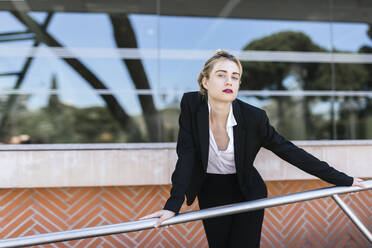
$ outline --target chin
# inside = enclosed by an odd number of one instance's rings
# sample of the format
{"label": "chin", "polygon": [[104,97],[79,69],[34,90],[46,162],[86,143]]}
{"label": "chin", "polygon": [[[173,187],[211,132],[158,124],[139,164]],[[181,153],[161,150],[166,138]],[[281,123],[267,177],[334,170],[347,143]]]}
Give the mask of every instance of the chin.
{"label": "chin", "polygon": [[236,98],[237,97],[233,95],[229,96],[231,95],[226,95],[222,97],[218,100],[226,102],[231,102],[235,100]]}
{"label": "chin", "polygon": [[224,102],[231,102],[235,100],[237,96],[236,94],[230,94],[232,95],[224,94],[219,94],[217,95],[213,95],[215,96],[210,95],[210,97],[214,99],[215,101]]}

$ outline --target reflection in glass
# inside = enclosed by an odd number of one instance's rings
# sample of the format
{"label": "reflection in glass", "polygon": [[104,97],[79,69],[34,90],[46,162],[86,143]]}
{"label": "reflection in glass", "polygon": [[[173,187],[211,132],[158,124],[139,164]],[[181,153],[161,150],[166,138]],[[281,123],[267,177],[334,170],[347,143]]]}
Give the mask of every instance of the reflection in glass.
{"label": "reflection in glass", "polygon": [[[57,50],[55,48],[64,48],[68,45],[77,46],[90,43],[94,45],[91,41],[96,40],[107,41],[104,39],[94,38],[87,35],[81,35],[81,33],[88,33],[94,36],[101,33],[106,30],[111,30],[111,37],[115,47],[122,48],[139,48],[134,30],[130,18],[125,14],[111,14],[107,15],[87,14],[72,14],[72,17],[82,19],[91,18],[91,22],[79,32],[75,29],[69,27],[77,27],[81,28],[81,25],[76,25],[76,19],[72,21],[71,15],[67,14],[51,13],[45,18],[36,18],[28,13],[12,12],[13,17],[35,34],[35,38],[34,47],[40,47],[41,42],[44,46],[51,47],[52,52],[60,51],[57,61],[54,59],[49,59],[45,66],[38,66],[43,60],[34,61],[33,57],[27,58],[22,68],[16,83],[12,88],[15,90],[31,88],[40,83],[41,75],[47,78],[54,77],[55,71],[59,69],[50,65],[51,61],[55,65],[63,63],[59,72],[63,77],[69,74],[73,76],[64,82],[71,82],[74,88],[86,87],[90,89],[101,90],[109,90],[109,87],[102,75],[112,76],[113,68],[107,61],[101,61],[93,67],[88,66],[86,61],[78,57],[71,56],[67,49]],[[128,142],[146,140],[140,133],[137,126],[133,122],[117,96],[109,94],[98,94],[100,100],[104,103],[107,110],[120,125],[122,129],[133,129],[129,132],[132,136],[127,138]],[[148,141],[161,141],[161,136],[157,131],[162,129],[163,122],[159,113],[158,113],[151,95],[139,95],[131,102],[139,101],[149,138]],[[143,60],[124,57],[118,59],[114,62],[115,66],[124,68],[131,84],[124,88],[150,89],[150,80],[144,67]],[[13,107],[17,99],[17,95],[11,95],[4,103],[4,112],[2,120],[2,126],[4,127],[13,113]],[[5,135],[5,128],[0,128],[0,137]],[[58,22],[62,19],[69,20],[66,22]],[[141,22],[141,18],[136,17],[136,21]],[[94,25],[94,21],[102,25]],[[77,31],[80,35],[73,35]],[[116,79],[120,76],[116,73]],[[75,86],[80,82],[81,86]],[[124,83],[121,79],[119,83]],[[103,35],[105,38],[109,35]],[[49,74],[46,69],[50,70]],[[73,37],[81,37],[76,39]],[[67,86],[63,83],[63,87]],[[40,85],[35,88],[40,88]]]}
{"label": "reflection in glass", "polygon": [[[170,96],[166,95],[154,95],[153,97],[159,105],[158,110],[161,118],[151,113],[146,116],[140,111],[132,114],[127,114],[127,118],[123,124],[116,117],[105,105],[102,105],[97,102],[88,106],[82,106],[78,103],[88,96],[88,94],[80,95],[59,94],[57,91],[52,93],[43,95],[39,94],[23,94],[16,97],[12,108],[12,112],[7,119],[5,123],[2,123],[2,143],[10,143],[12,137],[18,137],[22,135],[28,135],[30,143],[107,143],[140,142],[151,142],[153,137],[150,132],[155,130],[155,133],[162,142],[173,142],[177,139],[178,129],[179,103],[181,96],[177,95]],[[164,120],[164,125],[157,125],[157,129],[148,129],[145,117],[154,121]],[[3,111],[7,104],[8,95],[1,95],[0,100],[0,110]],[[123,94],[117,98],[121,100],[131,95]],[[56,85],[55,79],[53,82],[53,89]],[[143,95],[137,97],[147,97],[149,96]],[[164,127],[162,130],[158,127]]]}
{"label": "reflection in glass", "polygon": [[371,138],[372,130],[372,113],[371,109],[372,103],[372,97],[341,97],[337,99],[338,107],[337,116],[338,114],[337,127],[337,135],[339,139],[358,139]]}
{"label": "reflection in glass", "polygon": [[[343,13],[344,4],[330,1],[308,4],[268,3],[264,6],[258,1],[219,2],[212,6],[200,5],[198,9],[190,8],[196,1],[178,1],[176,5],[165,4],[161,1],[130,3],[117,1],[103,4],[69,4],[52,2],[41,4],[30,2],[30,7],[34,12],[25,13],[4,11],[15,8],[5,2],[0,13],[0,94],[0,141],[9,142],[10,138],[26,133],[31,143],[176,142],[178,129],[179,102],[183,92],[198,90],[196,79],[205,60],[201,55],[219,49],[248,52],[261,52],[242,59],[244,69],[241,90],[267,92],[320,91],[312,96],[269,96],[259,93],[255,96],[242,96],[247,102],[267,110],[273,125],[288,139],[363,139],[372,137],[370,121],[372,105],[369,96],[331,97],[333,91],[370,91],[372,87],[372,63],[362,61],[355,55],[352,62],[338,61],[339,57],[331,57],[332,53],[344,53],[347,58],[356,53],[372,54],[372,29],[367,15],[356,15],[363,5],[352,8],[353,12]],[[45,48],[50,53],[31,56],[21,52],[21,48]],[[83,55],[70,54],[71,47],[90,52]],[[9,57],[4,55],[6,50],[14,47],[18,49]],[[302,56],[313,54],[312,61],[301,61]],[[264,62],[259,62],[264,51],[269,53]],[[280,59],[272,59],[274,54],[281,54]],[[173,53],[174,57],[163,56]],[[266,9],[276,9],[275,13]],[[160,95],[159,91],[169,91]]]}
{"label": "reflection in glass", "polygon": [[[333,135],[332,105],[332,101],[331,97],[325,96],[310,96],[306,97],[302,96],[276,97],[271,96],[265,99],[257,97],[247,96],[241,96],[240,99],[246,102],[266,110],[271,123],[279,133],[288,139],[293,140],[327,140],[332,139]],[[372,139],[372,97],[338,97],[335,99],[336,117],[337,139]],[[280,105],[286,110],[280,113],[278,109]]]}
{"label": "reflection in glass", "polygon": [[[329,24],[327,21],[323,22],[315,22],[307,21],[251,19],[226,18],[210,17],[204,17],[204,18],[188,16],[159,16],[161,37],[160,38],[160,47],[163,49],[220,49],[241,50],[251,43],[255,43],[264,37],[270,37],[275,34],[282,33],[297,33],[302,34],[314,43],[323,48],[329,50],[331,49],[330,39]],[[278,44],[271,43],[271,45],[265,44],[261,44],[266,47],[264,50],[301,51],[307,51],[311,50],[307,45],[305,40],[301,40],[294,36],[292,44],[297,42],[297,46],[291,46],[283,40],[277,40]],[[283,49],[277,49],[276,44]]]}
{"label": "reflection in glass", "polygon": [[[59,94],[50,94],[46,96],[47,101],[40,107],[32,107],[32,102],[38,100],[42,95],[19,95],[13,108],[14,113],[8,119],[3,128],[6,134],[2,139],[2,143],[11,143],[12,137],[19,137],[24,134],[29,137],[28,142],[35,143],[103,143],[150,142],[151,138],[142,112],[129,115],[127,126],[123,126],[106,107],[99,104],[88,106],[79,106],[78,99],[84,99],[84,95],[77,95],[75,102],[65,102]],[[331,97],[313,97],[295,96],[262,98],[242,95],[237,97],[243,101],[266,110],[271,123],[281,135],[290,140],[317,140],[332,139]],[[336,101],[336,112],[337,134],[340,139],[355,139],[372,138],[372,112],[369,107],[372,103],[372,99],[367,97],[338,97]],[[157,103],[157,108],[164,122],[163,129],[156,130],[156,134],[161,137],[162,142],[176,142],[178,133],[179,104],[182,95],[160,95],[152,95]],[[0,109],[3,110],[6,99],[4,95],[0,98]],[[279,115],[278,109],[279,103],[284,107],[285,111]],[[156,118],[150,115],[146,118]],[[123,94],[122,98],[127,97]]]}
{"label": "reflection in glass", "polygon": [[[332,124],[330,112],[331,108],[330,97],[316,97],[294,96],[281,97],[273,96],[265,98],[259,97],[252,97],[242,96],[240,99],[263,109],[267,112],[271,125],[283,136],[290,140],[311,140],[332,139]],[[281,112],[280,107],[285,110]]]}
{"label": "reflection in glass", "polygon": [[363,23],[358,23],[336,22],[332,24],[333,37],[334,43],[333,41],[335,52],[351,52],[355,53],[360,52],[360,49],[364,46],[368,46],[372,47],[372,39],[370,29],[371,31],[371,24]]}
{"label": "reflection in glass", "polygon": [[371,80],[369,76],[368,67],[371,65],[365,64],[343,64],[337,63],[339,64],[334,64],[335,78],[334,76],[335,82],[335,89],[342,91],[362,91],[368,89],[368,81]]}

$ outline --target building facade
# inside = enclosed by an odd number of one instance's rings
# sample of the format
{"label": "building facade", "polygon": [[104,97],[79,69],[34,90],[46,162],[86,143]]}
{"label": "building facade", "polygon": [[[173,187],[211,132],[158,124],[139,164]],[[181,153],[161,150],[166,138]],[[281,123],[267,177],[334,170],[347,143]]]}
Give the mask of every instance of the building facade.
{"label": "building facade", "polygon": [[[273,126],[281,134],[343,172],[366,179],[372,178],[369,168],[372,130],[372,4],[368,1],[319,1],[238,1],[188,1],[182,0],[130,1],[0,1],[0,137],[1,147],[0,237],[4,238],[129,221],[161,208],[169,194],[170,176],[176,161],[175,147],[178,131],[179,102],[184,92],[198,90],[197,77],[206,59],[218,49],[227,49],[242,61],[243,73],[239,99],[266,110]],[[266,209],[261,247],[368,247],[368,242],[330,198]],[[203,247],[207,246],[201,222],[191,222],[160,231],[153,230],[57,244],[52,247]],[[255,164],[268,185],[269,197],[330,186],[292,167],[263,149]],[[345,198],[364,223],[372,230],[371,192],[365,191]],[[197,209],[196,202],[191,208],[183,207],[183,211]]]}

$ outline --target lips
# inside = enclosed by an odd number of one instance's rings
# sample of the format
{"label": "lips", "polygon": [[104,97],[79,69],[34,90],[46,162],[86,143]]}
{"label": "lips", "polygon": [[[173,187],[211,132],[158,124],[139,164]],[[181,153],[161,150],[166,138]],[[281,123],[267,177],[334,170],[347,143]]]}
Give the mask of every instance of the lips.
{"label": "lips", "polygon": [[234,92],[230,89],[224,89],[223,92],[225,93],[229,93],[229,94]]}

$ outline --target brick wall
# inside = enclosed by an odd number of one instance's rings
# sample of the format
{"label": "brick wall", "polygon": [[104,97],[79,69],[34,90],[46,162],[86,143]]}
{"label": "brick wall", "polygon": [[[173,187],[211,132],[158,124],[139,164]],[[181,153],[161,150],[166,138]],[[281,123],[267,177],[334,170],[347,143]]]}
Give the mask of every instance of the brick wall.
{"label": "brick wall", "polygon": [[[44,188],[24,189],[0,189],[0,238],[8,238],[94,226],[112,224],[130,221],[162,208],[169,195],[170,185],[165,186],[141,186],[105,187]],[[370,247],[369,243],[330,197],[318,200],[314,200],[266,209],[261,243],[261,247]],[[173,226],[156,230],[148,230],[131,233],[43,245],[39,247],[207,247],[205,235],[201,221],[197,221]],[[269,192],[269,197],[331,186],[323,181],[316,180],[296,181],[272,181],[266,182]],[[364,191],[353,195],[341,195],[342,199],[350,206],[368,228],[372,231],[372,191]],[[181,212],[198,209],[196,201],[191,207],[183,206]]]}

